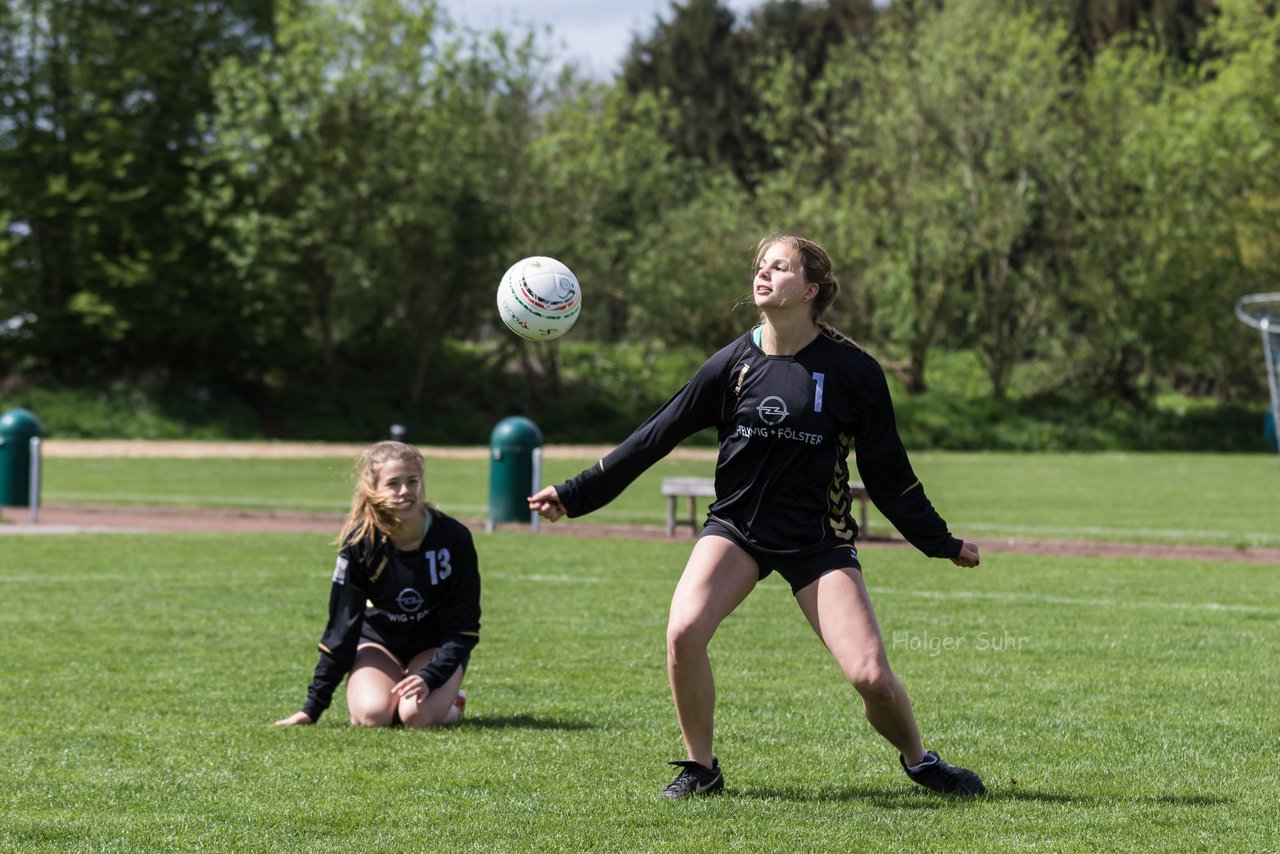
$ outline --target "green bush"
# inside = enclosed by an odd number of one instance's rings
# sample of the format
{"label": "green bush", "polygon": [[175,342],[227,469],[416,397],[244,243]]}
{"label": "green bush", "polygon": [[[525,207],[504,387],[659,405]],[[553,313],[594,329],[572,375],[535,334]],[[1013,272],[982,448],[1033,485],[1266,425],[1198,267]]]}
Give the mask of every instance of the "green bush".
{"label": "green bush", "polygon": [[46,435],[60,438],[201,439],[250,439],[262,436],[261,424],[253,411],[231,395],[198,388],[156,388],[119,381],[102,388],[79,388],[59,386],[41,386],[0,393],[0,412],[19,407],[31,410],[41,421]]}
{"label": "green bush", "polygon": [[898,426],[908,448],[946,450],[1068,451],[1135,450],[1258,452],[1269,449],[1263,434],[1265,411],[1260,407],[1247,407],[1236,404],[1201,403],[1178,410],[1133,406],[1052,395],[997,400],[989,398],[964,398],[940,392],[927,392],[922,395],[897,399]]}

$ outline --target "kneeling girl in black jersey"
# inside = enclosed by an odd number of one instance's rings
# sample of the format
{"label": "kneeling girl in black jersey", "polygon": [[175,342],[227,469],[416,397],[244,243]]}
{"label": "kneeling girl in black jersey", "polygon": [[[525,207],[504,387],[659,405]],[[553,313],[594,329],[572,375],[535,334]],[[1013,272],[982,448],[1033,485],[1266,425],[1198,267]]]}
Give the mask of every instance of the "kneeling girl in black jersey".
{"label": "kneeling girl in black jersey", "polygon": [[906,539],[927,555],[968,567],[979,565],[978,547],[954,537],[926,497],[898,435],[888,388],[880,365],[861,347],[818,319],[840,289],[826,251],[808,239],[792,236],[765,237],[758,246],[752,294],[762,322],[706,361],[686,386],[599,463],[559,486],[544,488],[528,499],[530,508],[550,520],[592,512],[609,502],[641,473],[687,437],[709,426],[718,430],[715,500],[672,599],[667,634],[669,680],[688,758],[674,764],[683,769],[662,795],[678,797],[721,791],[724,780],[712,748],[715,689],[707,648],[714,631],[764,577],[775,570],[789,582],[800,608],[862,698],[868,720],[899,752],[901,765],[914,782],[950,794],[979,794],[985,790],[977,774],[946,763],[924,748],[908,696],[889,664],[854,546],[857,531],[849,493],[848,452],[855,449],[857,469],[870,498]]}
{"label": "kneeling girl in black jersey", "polygon": [[314,724],[328,706],[334,691],[348,673],[347,702],[352,724],[359,726],[388,726],[397,722],[414,727],[448,725],[459,721],[466,700],[460,686],[470,653],[479,640],[480,584],[476,552],[469,529],[428,503],[423,492],[424,461],[420,452],[408,444],[389,441],[376,444],[363,455],[351,511],[338,538],[340,549],[331,585],[328,623],[319,645],[320,656],[303,708],[276,725]]}

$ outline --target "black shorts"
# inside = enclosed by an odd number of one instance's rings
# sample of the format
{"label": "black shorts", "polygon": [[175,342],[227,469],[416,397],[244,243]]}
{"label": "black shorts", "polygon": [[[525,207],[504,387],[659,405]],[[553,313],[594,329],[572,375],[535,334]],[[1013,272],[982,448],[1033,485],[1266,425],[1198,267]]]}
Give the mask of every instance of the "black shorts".
{"label": "black shorts", "polygon": [[760,581],[775,571],[788,582],[794,595],[829,571],[851,568],[862,571],[854,546],[850,544],[840,544],[808,554],[790,555],[779,555],[768,553],[750,545],[739,531],[729,524],[711,515],[698,537],[718,536],[729,540],[742,549],[757,563]]}
{"label": "black shorts", "polygon": [[424,651],[439,647],[440,643],[438,639],[429,638],[410,643],[396,643],[383,638],[380,632],[366,620],[363,626],[358,646],[374,645],[383,649],[396,658],[402,667],[407,668],[410,662],[415,656]]}

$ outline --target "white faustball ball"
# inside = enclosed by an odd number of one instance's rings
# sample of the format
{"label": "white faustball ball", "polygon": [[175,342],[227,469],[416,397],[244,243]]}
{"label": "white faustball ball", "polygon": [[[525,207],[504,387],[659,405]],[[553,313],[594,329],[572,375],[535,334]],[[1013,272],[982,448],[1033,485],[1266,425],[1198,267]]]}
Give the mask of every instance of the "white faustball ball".
{"label": "white faustball ball", "polygon": [[568,267],[556,259],[542,256],[533,256],[522,259],[511,266],[502,277],[497,294],[497,304],[502,321],[511,331],[529,340],[551,340],[564,334],[576,323],[581,307],[581,290],[578,280]]}

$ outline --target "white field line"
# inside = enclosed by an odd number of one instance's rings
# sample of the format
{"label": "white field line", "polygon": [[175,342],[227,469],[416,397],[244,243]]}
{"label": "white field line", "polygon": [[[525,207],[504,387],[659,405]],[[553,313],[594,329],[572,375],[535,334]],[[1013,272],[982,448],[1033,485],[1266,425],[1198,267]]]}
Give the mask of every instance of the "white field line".
{"label": "white field line", "polygon": [[[99,505],[116,505],[125,510],[143,507],[156,507],[195,511],[206,509],[211,511],[246,510],[270,510],[285,514],[292,512],[318,512],[344,516],[350,508],[345,502],[291,498],[284,504],[276,500],[242,496],[165,494],[163,501],[158,501],[156,494],[89,493],[57,492],[44,494],[44,503],[54,502],[81,503]],[[487,505],[469,504],[452,504],[440,506],[446,513],[459,518],[484,518],[488,511]],[[661,520],[656,515],[651,524],[659,524]]]}
{"label": "white field line", "polygon": [[980,600],[1064,605],[1099,608],[1126,608],[1234,613],[1280,614],[1280,608],[1248,605],[1230,605],[1211,602],[1200,603],[1166,602],[1147,600],[1121,600],[1102,598],[1081,598],[1034,594],[1008,593],[990,593],[974,591],[935,591],[903,589],[868,585],[869,591],[874,594],[886,594],[942,600]]}
{"label": "white field line", "polygon": [[509,573],[500,571],[482,570],[482,577],[487,578],[492,578],[508,580],[553,583],[576,584],[586,583],[591,584],[602,583],[607,579],[597,576],[577,576],[530,573]]}
{"label": "white field line", "polygon": [[[287,503],[259,497],[202,494],[190,495],[166,493],[161,497],[154,493],[54,492],[46,492],[41,496],[44,502],[82,503],[107,505],[118,504],[123,507],[156,506],[196,510],[201,509],[269,509],[283,512],[298,511],[312,511],[331,512],[338,515],[345,514],[350,507],[344,502],[340,502],[290,497]],[[664,523],[665,517],[657,511],[648,519],[640,519],[633,513],[603,510],[592,514],[589,521],[656,525]],[[473,517],[482,518],[488,514],[488,505],[456,503],[440,506],[444,511],[456,517],[469,518]]]}
{"label": "white field line", "polygon": [[189,495],[166,493],[162,496],[152,493],[135,494],[127,493],[104,493],[60,492],[46,492],[41,496],[44,502],[59,502],[105,504],[116,504],[121,503],[142,506],[181,507],[185,509],[200,509],[212,502],[228,507],[240,507],[260,509],[331,511],[338,514],[344,513],[349,508],[341,502],[289,498],[286,507],[279,500],[257,497],[214,495]]}

